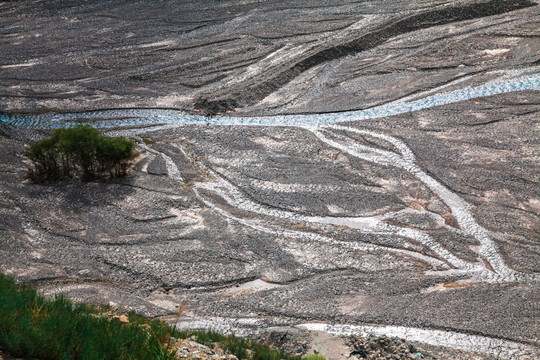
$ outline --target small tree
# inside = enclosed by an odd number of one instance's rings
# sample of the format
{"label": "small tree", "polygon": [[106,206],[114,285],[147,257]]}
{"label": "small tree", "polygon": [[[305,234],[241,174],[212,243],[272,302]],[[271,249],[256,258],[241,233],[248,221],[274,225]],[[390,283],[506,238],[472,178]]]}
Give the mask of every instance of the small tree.
{"label": "small tree", "polygon": [[63,154],[70,163],[80,170],[81,170],[84,177],[91,177],[96,174],[94,167],[97,157],[97,149],[100,143],[101,142],[105,142],[109,139],[104,138],[97,130],[87,125],[85,126],[77,126],[72,128],[64,129],[60,134],[60,147]]}
{"label": "small tree", "polygon": [[32,144],[25,154],[29,158],[31,159],[34,164],[34,169],[29,171],[30,178],[36,178],[37,176],[53,180],[59,177],[61,164],[58,161],[60,151],[57,139],[53,135],[53,137],[45,139],[39,142]]}
{"label": "small tree", "polygon": [[134,153],[134,142],[123,137],[109,138],[103,136],[95,129],[88,125],[80,125],[72,128],[55,130],[52,136],[32,144],[24,154],[34,163],[34,168],[29,171],[29,178],[36,182],[57,180],[65,176],[75,176],[87,180],[95,178],[115,177],[126,175],[130,160]]}

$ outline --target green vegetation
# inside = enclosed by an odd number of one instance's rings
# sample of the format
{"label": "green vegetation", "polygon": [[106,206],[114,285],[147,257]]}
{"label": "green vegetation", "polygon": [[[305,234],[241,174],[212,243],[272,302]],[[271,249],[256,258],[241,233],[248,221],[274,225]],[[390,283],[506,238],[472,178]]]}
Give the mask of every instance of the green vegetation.
{"label": "green vegetation", "polygon": [[95,129],[88,125],[81,125],[71,128],[55,130],[52,136],[32,144],[24,154],[34,163],[34,168],[29,171],[29,178],[35,182],[52,181],[60,179],[66,176],[73,176],[88,180],[97,178],[116,177],[125,175],[129,166],[129,160],[134,154],[134,142],[123,137],[109,138],[103,136]]}
{"label": "green vegetation", "polygon": [[182,181],[184,186],[187,187],[192,187],[193,185],[193,181],[191,179],[187,178],[183,180]]}
{"label": "green vegetation", "polygon": [[156,141],[154,139],[146,137],[145,137],[141,139],[143,140],[143,142],[147,145],[151,145],[156,143]]}
{"label": "green vegetation", "polygon": [[109,359],[113,360],[130,359],[174,359],[173,353],[167,353],[161,344],[165,342],[171,330],[158,321],[151,321],[146,329],[137,324],[122,324],[117,321],[110,321],[105,317],[99,316],[98,309],[83,305],[74,305],[63,297],[57,297],[53,300],[47,300],[40,296],[33,287],[17,285],[10,279],[0,273],[0,345],[5,351],[14,356],[44,360],[63,359]]}
{"label": "green vegetation", "polygon": [[319,354],[309,354],[311,355],[307,355],[302,358],[304,360],[325,360],[327,359],[323,356]]}
{"label": "green vegetation", "polygon": [[39,295],[34,287],[26,285],[16,285],[13,280],[0,273],[0,347],[10,355],[27,358],[37,358],[41,360],[79,359],[84,360],[121,360],[125,359],[134,360],[170,360],[175,359],[174,354],[169,348],[170,337],[181,338],[194,338],[198,342],[211,347],[217,345],[235,355],[240,359],[253,360],[324,360],[324,358],[309,356],[304,357],[287,355],[277,350],[249,339],[207,331],[180,331],[161,321],[148,319],[134,313],[128,314],[129,322],[112,321],[103,314],[103,309],[84,305],[74,305],[68,300],[61,296],[48,300]]}
{"label": "green vegetation", "polygon": [[191,330],[187,331],[176,331],[174,336],[180,338],[194,338],[199,343],[212,347],[217,343],[223,349],[236,356],[240,359],[253,360],[302,360],[307,357],[296,356],[285,354],[278,350],[262,344],[248,338],[243,338],[232,335],[224,335],[216,332],[199,330]]}

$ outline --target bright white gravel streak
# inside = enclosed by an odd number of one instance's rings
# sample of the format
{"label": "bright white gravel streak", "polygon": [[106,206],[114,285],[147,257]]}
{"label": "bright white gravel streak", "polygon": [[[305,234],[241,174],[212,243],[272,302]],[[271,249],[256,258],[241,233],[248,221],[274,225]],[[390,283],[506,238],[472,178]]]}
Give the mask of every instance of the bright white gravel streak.
{"label": "bright white gravel streak", "polygon": [[305,323],[297,326],[310,330],[327,332],[331,334],[343,336],[358,335],[367,336],[371,335],[380,336],[398,337],[410,341],[418,342],[438,346],[444,346],[456,349],[475,352],[494,356],[498,359],[536,359],[540,358],[540,350],[536,347],[516,342],[487,337],[440,330],[433,330],[395,326],[365,326],[343,325],[331,325],[320,323]]}
{"label": "bright white gravel streak", "polygon": [[[74,125],[78,119],[97,119],[92,125],[99,128],[124,127],[156,125],[155,127],[115,130],[115,134],[131,135],[154,130],[191,124],[229,125],[292,126],[300,126],[313,132],[321,141],[350,155],[385,166],[394,166],[410,173],[426,185],[446,203],[464,234],[475,238],[480,243],[479,256],[487,262],[495,274],[483,263],[469,263],[455,256],[423,232],[388,225],[379,217],[345,218],[303,216],[294,212],[272,209],[256,203],[242,194],[239,190],[223,179],[209,183],[202,183],[195,186],[215,192],[232,206],[245,211],[289,221],[350,226],[367,232],[398,235],[414,239],[425,245],[458,270],[480,274],[484,281],[504,281],[539,280],[539,276],[518,273],[507,266],[491,238],[490,232],[478,224],[472,214],[470,205],[415,164],[415,156],[405,143],[388,135],[336,125],[331,123],[372,119],[404,113],[486,96],[525,90],[540,90],[540,75],[536,67],[515,70],[495,71],[480,76],[497,77],[475,87],[468,87],[448,92],[432,93],[466,81],[469,77],[462,78],[433,89],[383,105],[365,110],[340,113],[259,117],[226,117],[206,118],[169,110],[115,110],[68,114],[52,114],[9,116],[0,114],[0,120],[9,124],[39,128],[56,128]],[[342,133],[373,137],[392,144],[396,152],[360,144]],[[182,181],[180,173],[171,158],[159,152],[165,161],[169,176],[175,180]],[[143,146],[147,150],[158,153],[153,149]],[[225,211],[216,207],[216,211]],[[274,224],[271,230],[276,231]],[[255,225],[250,221],[250,227]]]}
{"label": "bright white gravel streak", "polygon": [[[442,93],[433,93],[469,80],[469,77],[456,80],[440,87],[366,110],[326,114],[270,116],[266,117],[224,117],[206,118],[172,110],[113,110],[66,114],[10,115],[0,114],[0,121],[12,125],[42,129],[64,128],[78,124],[78,120],[94,119],[91,125],[101,129],[124,128],[110,133],[117,135],[131,135],[186,125],[216,125],[295,126],[308,129],[321,141],[352,156],[381,165],[398,167],[414,176],[441,198],[450,209],[462,232],[477,239],[480,244],[479,256],[487,261],[495,273],[479,262],[469,263],[457,257],[422,231],[390,225],[383,221],[395,213],[369,217],[328,217],[306,216],[291,211],[277,210],[258,204],[247,197],[234,186],[215,173],[213,182],[196,183],[192,189],[201,202],[226,218],[265,233],[270,233],[282,238],[298,239],[308,242],[318,242],[363,251],[382,251],[406,254],[429,263],[435,268],[449,269],[447,265],[440,260],[418,252],[359,242],[340,241],[314,233],[287,229],[265,219],[244,219],[236,216],[213,203],[200,193],[199,189],[214,192],[234,208],[282,221],[348,226],[362,231],[410,238],[422,243],[455,268],[447,271],[475,274],[485,281],[506,281],[539,280],[538,276],[518,273],[507,266],[492,239],[493,235],[475,221],[469,204],[421,169],[415,162],[415,156],[406,144],[398,139],[384,134],[331,124],[342,122],[367,120],[406,113],[478,98],[517,91],[540,90],[540,74],[537,68],[492,72],[485,75],[498,77],[483,84]],[[312,324],[302,324],[304,328],[323,331],[338,335],[379,335],[396,336],[407,340],[477,352],[510,359],[527,359],[540,358],[540,350],[531,346],[515,342],[461,333],[394,326],[367,326]],[[263,325],[262,319],[239,319],[205,318],[182,322],[179,326],[189,328],[212,328],[221,332],[233,331],[240,335],[243,330],[247,334]],[[170,178],[179,182],[183,181],[181,174],[174,162],[169,156],[140,143],[142,148],[163,158]],[[360,144],[346,134],[352,134],[374,138],[390,143],[397,151],[391,151]],[[146,128],[128,129],[135,126],[151,126]],[[8,66],[29,66],[35,64],[17,64]],[[266,59],[271,62],[275,53]]]}
{"label": "bright white gravel streak", "polygon": [[[435,243],[426,235],[412,229],[401,228],[382,223],[382,220],[398,213],[389,213],[375,217],[346,218],[318,217],[301,216],[293,212],[271,209],[260,205],[247,198],[231,184],[209,169],[204,169],[217,179],[211,182],[194,183],[193,191],[197,198],[204,204],[226,218],[258,231],[275,235],[282,238],[288,238],[329,244],[353,250],[373,252],[374,251],[383,251],[407,255],[430,264],[433,268],[448,269],[447,265],[443,261],[416,251],[390,247],[368,243],[339,241],[314,233],[287,229],[261,220],[240,218],[217,206],[199,193],[198,189],[202,189],[215,192],[225,200],[229,205],[242,210],[285,220],[290,220],[327,224],[350,226],[368,233],[375,233],[387,235],[397,234],[414,239],[422,238],[428,247],[433,242],[433,249],[437,254],[439,248],[443,249],[443,255],[445,250]],[[179,182],[183,181],[180,171],[170,157],[141,143],[142,148],[162,157],[166,162],[167,171],[170,178]],[[178,144],[171,145],[178,149],[188,158],[186,151]],[[446,260],[445,256],[440,256]]]}
{"label": "bright white gravel streak", "polygon": [[[426,234],[414,229],[400,227],[384,223],[383,220],[391,217],[397,213],[389,213],[378,216],[354,217],[325,217],[301,215],[293,212],[269,208],[253,201],[240,192],[236,187],[209,169],[209,173],[215,177],[216,181],[195,184],[197,188],[214,192],[226,201],[232,207],[249,212],[295,222],[298,223],[302,222],[343,226],[356,229],[368,234],[395,235],[412,239],[421,243],[429,248],[439,256],[453,266],[463,270],[479,272],[481,267],[466,262],[456,257]],[[369,244],[342,242],[330,240],[331,243],[361,250],[390,249],[391,248]],[[422,260],[430,259],[429,263],[433,265],[435,259],[424,256],[420,257],[418,253],[406,250],[392,249],[393,252],[401,252],[406,253]],[[290,237],[297,238],[299,232],[287,230],[286,234]],[[312,237],[318,241],[328,238],[313,234]],[[305,237],[307,233],[301,232],[301,237]],[[210,206],[209,202],[204,200],[206,204]],[[437,260],[439,266],[443,263]],[[270,230],[276,231],[275,227]],[[216,209],[213,203],[211,206]]]}
{"label": "bright white gravel streak", "polygon": [[184,330],[199,329],[210,330],[224,334],[232,334],[243,337],[251,335],[257,332],[258,329],[264,328],[265,322],[263,319],[251,318],[235,318],[213,317],[199,317],[188,315],[179,319],[173,318],[168,319],[169,323],[173,324],[178,330]]}
{"label": "bright white gravel streak", "polygon": [[[335,125],[326,125],[315,129],[309,128],[318,139],[330,146],[338,149],[350,155],[368,161],[387,166],[393,166],[403,169],[421,181],[440,197],[451,210],[452,214],[465,234],[472,236],[480,242],[481,246],[478,254],[486,260],[497,274],[497,276],[490,275],[488,270],[482,274],[492,281],[516,281],[516,272],[508,267],[504,262],[494,243],[491,239],[489,231],[478,224],[470,210],[471,206],[461,198],[432,177],[427,174],[416,165],[414,155],[405,143],[390,136],[370,131]],[[357,144],[351,138],[347,139],[341,135],[334,136],[343,141],[336,141],[325,135],[319,130],[329,130],[327,129],[342,131],[375,138],[389,142],[400,152],[398,153]],[[437,252],[445,259],[457,267],[463,269],[472,266],[458,259],[443,249]],[[443,256],[441,251],[447,252]]]}
{"label": "bright white gravel streak", "polygon": [[178,168],[174,162],[170,157],[163,153],[155,150],[141,143],[142,144],[139,144],[142,148],[150,152],[161,156],[164,160],[166,164],[167,173],[170,178],[181,182],[183,181],[183,179]]}
{"label": "bright white gravel streak", "polygon": [[[309,330],[325,332],[333,335],[342,336],[360,335],[365,336],[380,336],[397,337],[412,342],[417,342],[436,346],[440,346],[492,356],[498,359],[519,360],[540,359],[540,349],[534,346],[517,342],[483,336],[466,334],[452,331],[434,330],[398,326],[338,325],[333,325],[322,323],[303,323],[295,326]],[[249,336],[257,333],[266,328],[270,328],[267,320],[263,318],[250,318],[200,317],[189,315],[178,320],[173,317],[166,319],[180,330],[195,329],[211,330],[226,334],[234,334],[240,336]]]}
{"label": "bright white gravel streak", "polygon": [[[310,130],[324,143],[359,158],[382,165],[398,167],[408,172],[421,181],[440,197],[450,209],[462,232],[477,239],[481,245],[479,255],[486,260],[498,274],[494,274],[478,263],[472,264],[458,258],[428,236],[420,231],[408,228],[402,228],[384,223],[394,213],[369,217],[328,217],[304,216],[291,211],[272,209],[256,203],[249,199],[233,185],[218,175],[210,171],[215,180],[211,182],[197,183],[193,189],[196,195],[204,204],[228,219],[262,232],[277,235],[278,237],[320,242],[361,251],[383,251],[406,254],[431,264],[434,268],[449,269],[444,263],[437,259],[414,251],[398,249],[366,243],[338,241],[318,234],[287,229],[266,221],[242,219],[215,205],[200,194],[198,188],[216,193],[231,206],[245,211],[288,221],[338,225],[362,230],[366,232],[401,236],[413,239],[425,245],[450,264],[459,272],[479,275],[485,281],[494,281],[539,280],[532,275],[517,273],[506,265],[490,236],[490,232],[478,224],[472,214],[470,205],[435,179],[428,175],[415,164],[415,156],[408,146],[400,140],[390,136],[369,131],[334,125],[303,126]],[[318,323],[309,323],[298,326],[311,330],[316,330],[338,335],[382,335],[399,337],[411,341],[475,352],[508,359],[527,359],[540,358],[539,349],[525,344],[481,336],[444,331],[394,326],[372,326],[330,325]],[[245,336],[252,334],[265,325],[261,319],[231,319],[214,317],[210,318],[187,319],[177,324],[179,329],[202,328]],[[397,152],[388,151],[359,144],[335,131],[373,137],[390,143],[396,148]],[[182,181],[181,173],[169,156],[143,145],[150,152],[161,155],[165,161],[169,175],[173,180]],[[441,104],[440,99],[435,98],[427,102],[432,107]],[[331,132],[333,140],[322,133]],[[187,155],[181,146],[173,144],[177,148]],[[135,129],[138,134],[144,129]],[[392,105],[403,104],[403,100]]]}

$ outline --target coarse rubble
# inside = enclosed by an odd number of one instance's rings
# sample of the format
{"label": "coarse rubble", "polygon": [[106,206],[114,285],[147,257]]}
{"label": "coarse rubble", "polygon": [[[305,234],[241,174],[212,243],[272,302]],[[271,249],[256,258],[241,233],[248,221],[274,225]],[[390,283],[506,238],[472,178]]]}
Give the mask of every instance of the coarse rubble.
{"label": "coarse rubble", "polygon": [[351,336],[348,340],[348,344],[354,349],[350,355],[361,359],[376,360],[380,360],[384,359],[388,360],[409,359],[431,359],[432,357],[420,353],[416,347],[402,339],[396,338],[392,338],[385,336],[378,337],[372,336],[362,337],[364,336]]}
{"label": "coarse rubble", "polygon": [[176,350],[176,354],[179,359],[213,360],[239,360],[236,356],[228,353],[217,345],[215,345],[213,349],[197,342],[192,339],[176,339],[172,338],[171,346]]}
{"label": "coarse rubble", "polygon": [[311,337],[308,332],[293,328],[287,327],[282,327],[278,328],[273,328],[259,334],[257,340],[263,343],[276,348],[286,353],[299,355],[301,354],[305,354],[308,350],[311,339]]}

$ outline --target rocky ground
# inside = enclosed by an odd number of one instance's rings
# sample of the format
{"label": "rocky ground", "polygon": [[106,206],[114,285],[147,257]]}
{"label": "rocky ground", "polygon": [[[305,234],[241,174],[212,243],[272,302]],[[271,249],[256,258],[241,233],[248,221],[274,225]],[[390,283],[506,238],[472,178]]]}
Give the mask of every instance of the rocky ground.
{"label": "rocky ground", "polygon": [[[47,295],[63,292],[75,299],[135,309],[150,316],[162,316],[185,327],[200,326],[251,333],[270,328],[295,326],[324,334],[398,336],[425,346],[442,345],[455,349],[439,358],[535,358],[539,350],[540,199],[539,194],[538,79],[540,7],[531,1],[322,1],[202,1],[197,3],[164,1],[155,6],[143,1],[88,2],[78,1],[34,1],[0,2],[0,110],[5,114],[46,114],[24,118],[2,116],[0,146],[0,269],[21,280],[36,282]],[[191,125],[121,130],[124,134],[137,137],[140,154],[130,175],[120,180],[83,183],[68,181],[50,185],[34,185],[25,180],[24,144],[48,132],[24,121],[54,126],[62,122],[46,117],[49,112],[67,113],[104,109],[177,109],[200,117],[201,123],[218,124],[225,117],[341,112],[401,104],[508,79],[519,85],[526,78],[533,87],[495,92],[488,96],[468,95],[461,100],[382,116],[351,116],[348,123],[314,126],[309,117],[299,126],[276,119],[277,126],[219,125]],[[115,120],[145,122],[146,114],[114,113]],[[93,115],[68,115],[116,131]],[[180,305],[188,308],[188,316],[176,320],[172,314]],[[347,357],[340,351],[329,358]]]}

